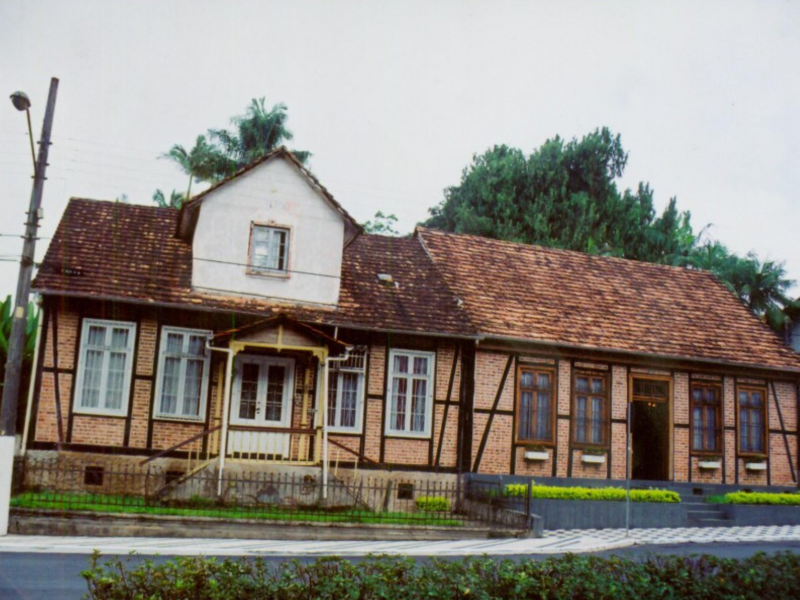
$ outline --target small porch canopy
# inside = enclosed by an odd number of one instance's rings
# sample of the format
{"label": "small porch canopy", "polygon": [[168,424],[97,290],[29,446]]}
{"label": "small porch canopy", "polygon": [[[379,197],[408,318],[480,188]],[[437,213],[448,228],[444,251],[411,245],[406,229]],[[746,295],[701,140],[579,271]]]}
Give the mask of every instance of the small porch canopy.
{"label": "small porch canopy", "polygon": [[310,352],[321,361],[330,356],[336,356],[345,352],[349,345],[317,329],[283,314],[280,314],[242,327],[216,333],[210,340],[210,348],[215,349],[227,348],[237,353],[248,347],[272,349],[277,351],[290,350]]}
{"label": "small porch canopy", "polygon": [[[227,353],[227,359],[222,377],[224,394],[222,405],[219,457],[220,486],[227,456],[247,457],[253,459],[298,464],[326,464],[327,452],[326,418],[327,377],[329,361],[347,358],[351,346],[311,326],[282,314],[241,327],[217,333],[209,339],[208,348],[213,351]],[[269,354],[273,361],[285,360],[290,368],[295,363],[289,358],[275,358],[283,353],[296,356],[305,353],[317,359],[317,377],[321,384],[316,386],[315,399],[308,393],[309,385],[303,385],[302,404],[296,408],[292,402],[294,391],[294,373],[289,373],[283,381],[289,389],[283,392],[285,400],[277,413],[282,415],[278,421],[262,423],[256,428],[241,420],[241,414],[232,415],[231,404],[235,386],[234,360],[238,354]],[[237,404],[242,401],[237,394]],[[313,412],[315,406],[322,410]]]}

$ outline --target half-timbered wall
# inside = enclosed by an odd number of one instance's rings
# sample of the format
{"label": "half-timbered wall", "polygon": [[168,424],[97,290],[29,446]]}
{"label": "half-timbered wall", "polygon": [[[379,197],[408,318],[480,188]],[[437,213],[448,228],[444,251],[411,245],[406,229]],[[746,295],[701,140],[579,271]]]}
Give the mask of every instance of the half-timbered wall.
{"label": "half-timbered wall", "polygon": [[[513,351],[478,349],[475,362],[474,426],[472,432],[472,471],[482,473],[527,475],[535,477],[567,477],[621,480],[625,478],[628,467],[627,442],[627,415],[632,377],[667,379],[669,383],[669,479],[681,482],[716,483],[748,485],[796,485],[798,475],[798,403],[796,381],[746,377],[740,374],[668,369],[610,362],[587,361],[543,354],[529,354]],[[606,424],[609,438],[605,462],[588,464],[582,460],[584,450],[574,441],[573,386],[574,374],[579,371],[605,374],[608,378],[610,404]],[[517,440],[519,417],[517,380],[520,366],[537,365],[554,374],[554,434],[551,443],[534,444]],[[758,386],[767,391],[767,471],[756,471],[746,468],[747,463],[758,459],[740,457],[736,391],[739,385]],[[693,382],[714,383],[721,389],[719,440],[719,469],[700,468],[700,462],[718,457],[693,451],[690,390]],[[548,459],[527,460],[524,453],[532,447],[548,452]]]}
{"label": "half-timbered wall", "polygon": [[[46,322],[41,347],[40,387],[35,399],[32,447],[42,449],[57,448],[137,454],[145,454],[167,449],[221,423],[222,380],[225,355],[212,353],[209,369],[205,420],[199,423],[153,417],[161,330],[163,326],[218,330],[242,325],[229,318],[185,311],[160,311],[150,308],[87,302],[48,300],[44,313]],[[459,342],[412,336],[398,336],[339,330],[340,338],[350,343],[368,346],[368,356],[364,388],[362,430],[356,433],[330,433],[329,458],[333,465],[374,467],[383,465],[430,470],[455,471],[459,457],[458,438],[462,386],[461,349]],[[127,416],[116,417],[78,414],[74,411],[75,381],[83,321],[88,318],[136,322],[136,337]],[[387,361],[391,348],[434,352],[433,394],[430,435],[422,440],[386,435],[385,426],[387,403]],[[316,361],[306,353],[295,353],[296,365],[291,424],[295,428],[314,428],[313,408],[318,386]],[[202,438],[182,448],[181,452],[203,450],[208,447],[208,438]],[[56,407],[60,407],[61,419],[57,418]]]}

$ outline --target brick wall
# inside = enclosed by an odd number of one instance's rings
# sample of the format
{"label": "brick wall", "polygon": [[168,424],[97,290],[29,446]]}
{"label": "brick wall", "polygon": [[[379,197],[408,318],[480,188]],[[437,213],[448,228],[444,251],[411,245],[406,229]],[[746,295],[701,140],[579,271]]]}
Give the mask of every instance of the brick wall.
{"label": "brick wall", "polygon": [[415,465],[429,465],[429,452],[430,442],[426,439],[396,438],[385,438],[385,449],[384,462],[392,464]]}
{"label": "brick wall", "polygon": [[364,418],[365,420],[365,456],[375,462],[380,461],[380,457],[381,439],[383,435],[383,399],[368,399]]}

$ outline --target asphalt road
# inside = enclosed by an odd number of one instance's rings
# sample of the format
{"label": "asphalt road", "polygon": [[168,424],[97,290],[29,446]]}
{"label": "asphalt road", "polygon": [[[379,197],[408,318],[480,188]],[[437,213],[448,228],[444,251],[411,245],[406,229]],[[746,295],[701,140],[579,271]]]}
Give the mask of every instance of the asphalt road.
{"label": "asphalt road", "polygon": [[[87,587],[79,573],[88,567],[89,557],[83,554],[5,553],[0,553],[0,600],[79,600],[87,593]],[[761,551],[769,553],[787,551],[800,554],[800,542],[782,542],[778,543],[725,543],[639,546],[597,553],[600,556],[610,556],[643,557],[649,554],[667,555],[672,554],[682,555],[704,553],[729,558],[744,558]],[[515,556],[502,558],[543,560],[547,555]],[[131,559],[137,562],[149,558],[156,561],[169,560],[166,556],[153,557],[137,556]],[[296,556],[286,558],[274,557],[265,558],[270,562],[280,563]],[[300,556],[300,560],[314,560],[320,557],[311,557],[304,559]]]}

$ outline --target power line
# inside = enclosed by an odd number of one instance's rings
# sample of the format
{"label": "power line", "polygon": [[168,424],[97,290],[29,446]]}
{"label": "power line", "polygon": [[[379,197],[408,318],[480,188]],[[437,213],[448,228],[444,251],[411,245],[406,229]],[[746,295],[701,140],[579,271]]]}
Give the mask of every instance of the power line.
{"label": "power line", "polygon": [[[252,264],[214,259],[193,257],[193,260],[214,263],[248,267],[255,268]],[[340,279],[341,275],[334,275],[294,270],[286,270],[279,273],[297,274],[308,275],[336,279]]]}

